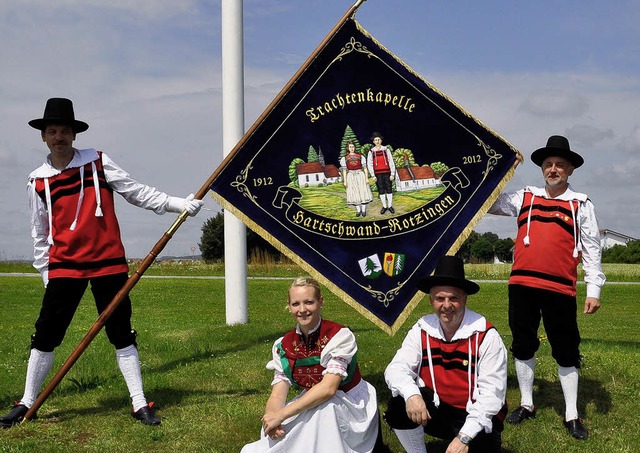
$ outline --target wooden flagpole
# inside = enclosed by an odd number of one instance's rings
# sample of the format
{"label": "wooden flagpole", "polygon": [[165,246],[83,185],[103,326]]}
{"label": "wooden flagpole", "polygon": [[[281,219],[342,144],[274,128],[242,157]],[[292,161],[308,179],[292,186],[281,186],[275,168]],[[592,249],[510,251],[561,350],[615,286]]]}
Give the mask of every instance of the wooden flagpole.
{"label": "wooden flagpole", "polygon": [[[94,323],[61,367],[38,397],[31,408],[26,413],[23,422],[34,418],[37,411],[84,352],[128,293],[132,290],[144,273],[152,264],[180,226],[185,222],[188,216],[187,211],[183,211],[155,245],[136,270],[128,279],[124,285]],[[202,200],[219,174],[228,162],[252,134],[265,118],[275,107],[299,77],[311,64],[315,58],[342,26],[357,10],[366,0],[357,0],[347,11],[303,64],[276,97],[254,123],[248,131],[197,192],[194,196],[195,199]]]}

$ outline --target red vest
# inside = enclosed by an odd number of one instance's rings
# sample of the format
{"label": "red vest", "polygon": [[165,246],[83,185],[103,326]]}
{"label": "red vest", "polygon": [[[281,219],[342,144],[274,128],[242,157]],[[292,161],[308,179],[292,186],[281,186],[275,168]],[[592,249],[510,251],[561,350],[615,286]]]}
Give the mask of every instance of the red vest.
{"label": "red vest", "polygon": [[358,170],[362,169],[362,163],[361,156],[357,154],[352,157],[348,154],[345,156],[346,168],[349,170]]}
{"label": "red vest", "polygon": [[[473,390],[475,386],[475,370],[480,356],[475,355],[488,330],[494,327],[487,322],[486,330],[469,338],[461,339],[454,342],[448,342],[433,337],[429,337],[433,369],[438,394],[441,401],[452,406],[466,410],[469,395],[473,396]],[[427,333],[422,329],[422,360],[419,375],[429,389],[434,390],[429,365],[427,347]],[[471,342],[471,381],[469,381],[469,342]]]}
{"label": "red vest", "polygon": [[514,259],[509,283],[544,289],[572,296],[576,295],[577,268],[580,257],[574,257],[573,253],[577,238],[574,235],[574,218],[571,211],[570,203],[574,203],[573,210],[577,216],[578,201],[564,201],[536,196],[532,207],[529,230],[529,245],[525,245],[523,240],[527,234],[527,225],[533,194],[525,191],[523,204],[518,217],[518,234],[515,242]]}
{"label": "red vest", "polygon": [[[93,179],[94,175],[91,163],[84,165],[84,195],[78,214],[76,227],[73,231],[70,228],[75,219],[81,187],[80,168],[69,168],[54,176],[48,178],[52,205],[47,207],[51,214],[53,243],[49,251],[49,278],[63,277],[78,278],[87,278],[129,272],[114,206],[113,191],[108,185],[105,179],[100,152],[99,157],[94,161],[97,171],[103,216],[99,217],[95,215],[97,204]],[[36,191],[46,204],[46,199],[44,179],[38,178],[35,182]]]}
{"label": "red vest", "polygon": [[[308,343],[305,343],[304,338],[294,330],[287,333],[278,347],[284,372],[292,383],[300,387],[309,389],[322,380],[325,367],[320,365],[320,356],[322,351],[332,337],[345,326],[323,319],[319,329],[309,335]],[[356,386],[361,380],[356,354],[352,359],[347,370],[348,375],[341,383],[339,389],[346,392]]]}
{"label": "red vest", "polygon": [[390,173],[390,166],[386,149],[382,149],[380,150],[371,150],[373,161],[373,167],[376,174],[386,173]]}

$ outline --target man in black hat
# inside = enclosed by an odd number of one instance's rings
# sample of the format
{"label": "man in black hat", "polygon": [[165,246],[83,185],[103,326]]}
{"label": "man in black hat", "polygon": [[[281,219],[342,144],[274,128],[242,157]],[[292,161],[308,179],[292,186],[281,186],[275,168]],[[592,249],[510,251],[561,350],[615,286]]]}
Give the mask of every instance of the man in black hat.
{"label": "man in black hat", "polygon": [[565,400],[565,426],[575,439],[586,439],[589,434],[577,412],[578,375],[581,359],[579,351],[580,338],[576,316],[577,306],[576,294],[577,268],[581,258],[585,275],[586,295],[583,312],[587,314],[595,313],[600,308],[600,292],[605,280],[601,265],[601,250],[599,229],[593,205],[586,195],[573,191],[568,181],[574,170],[584,163],[583,158],[570,149],[568,140],[562,136],[554,135],[549,138],[546,146],[533,152],[531,158],[534,163],[541,167],[545,185],[544,189],[530,186],[514,193],[502,193],[488,213],[518,217],[518,232],[515,244],[514,261],[509,282],[509,321],[513,339],[512,348],[521,397],[520,406],[509,415],[506,422],[516,424],[535,417],[536,409],[533,400],[533,388],[536,359],[535,354],[540,344],[537,333],[541,318],[554,356],[558,366],[558,373]]}
{"label": "man in black hat", "polygon": [[[185,198],[173,197],[134,180],[104,153],[93,149],[77,149],[72,146],[77,134],[88,130],[88,124],[75,119],[72,101],[62,98],[52,98],[47,101],[43,117],[29,122],[32,127],[41,131],[41,137],[50,152],[45,163],[29,175],[28,191],[31,213],[31,231],[34,244],[34,267],[40,271],[46,288],[40,313],[32,337],[24,394],[8,414],[0,418],[0,426],[7,428],[19,423],[35,401],[44,380],[52,367],[54,349],[60,345],[82,297],[90,282],[98,313],[102,313],[128,279],[128,266],[115,212],[113,193],[117,192],[130,203],[159,213],[187,211],[191,215],[196,215],[203,203],[192,196]],[[144,396],[135,332],[131,326],[131,301],[127,295],[106,323],[105,328],[109,340],[116,349],[116,360],[126,382],[132,402],[132,417],[148,425],[157,425],[161,422]]]}
{"label": "man in black hat", "polygon": [[422,317],[411,329],[385,371],[385,379],[392,393],[384,418],[396,434],[406,451],[410,453],[426,453],[424,434],[452,441],[447,451],[464,452],[500,452],[504,418],[507,412],[506,400],[507,376],[507,351],[497,330],[481,315],[466,308],[467,296],[479,292],[479,286],[474,282],[465,279],[463,260],[453,256],[444,256],[438,263],[433,275],[418,282],[418,289],[428,294],[434,313]]}

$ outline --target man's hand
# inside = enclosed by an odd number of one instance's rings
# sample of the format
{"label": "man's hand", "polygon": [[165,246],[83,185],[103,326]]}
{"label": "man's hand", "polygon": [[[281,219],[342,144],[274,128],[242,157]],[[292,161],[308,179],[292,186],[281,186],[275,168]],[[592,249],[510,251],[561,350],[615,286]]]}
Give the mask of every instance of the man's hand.
{"label": "man's hand", "polygon": [[463,443],[456,437],[452,441],[448,446],[447,449],[445,453],[468,453],[469,449],[469,446]]}
{"label": "man's hand", "polygon": [[185,198],[183,209],[187,211],[190,216],[195,216],[199,212],[202,207],[204,203],[203,201],[195,198],[194,194],[191,194]]}
{"label": "man's hand", "polygon": [[421,395],[417,394],[410,397],[406,402],[406,409],[407,415],[414,423],[421,424],[426,427],[427,421],[431,419],[430,415],[426,407],[424,400]]}
{"label": "man's hand", "polygon": [[591,297],[587,297],[585,300],[584,311],[585,314],[592,314],[596,312],[600,307],[600,300],[597,298]]}

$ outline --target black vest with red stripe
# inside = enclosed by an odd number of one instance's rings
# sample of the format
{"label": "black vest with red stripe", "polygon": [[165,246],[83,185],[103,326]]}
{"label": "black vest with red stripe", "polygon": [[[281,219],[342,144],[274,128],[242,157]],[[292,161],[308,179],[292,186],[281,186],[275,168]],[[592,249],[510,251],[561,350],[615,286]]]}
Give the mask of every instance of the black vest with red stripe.
{"label": "black vest with red stripe", "polygon": [[[548,290],[572,296],[576,296],[577,267],[579,263],[579,256],[574,258],[573,253],[576,243],[579,239],[574,236],[574,217],[571,211],[571,202],[576,216],[579,204],[578,200],[570,201],[565,201],[534,196],[531,192],[525,192],[522,206],[518,218],[518,234],[515,242],[514,259],[509,283]],[[523,240],[527,233],[527,225],[530,207],[532,207],[529,230],[529,245],[525,245]]]}
{"label": "black vest with red stripe", "polygon": [[[97,203],[93,181],[94,175],[91,163],[84,165],[84,183],[83,198],[78,214],[76,229],[70,230],[76,215],[81,186],[80,175],[80,167],[66,169],[59,174],[48,178],[51,198],[51,206],[47,206],[52,220],[52,237],[54,242],[49,251],[49,278],[63,277],[76,278],[87,278],[114,274],[129,271],[121,238],[119,225],[115,213],[113,191],[106,182],[101,159],[101,152],[95,162],[99,182],[102,216],[96,218]],[[46,204],[45,184],[43,177],[35,180],[36,192]]]}
{"label": "black vest with red stripe", "polygon": [[[284,372],[293,384],[303,388],[309,389],[322,380],[325,368],[320,363],[320,355],[331,338],[345,327],[332,321],[322,320],[319,328],[309,335],[307,343],[304,338],[294,330],[287,333],[278,347]],[[352,359],[347,369],[348,376],[341,382],[339,389],[346,392],[356,386],[361,380],[356,354]]]}

